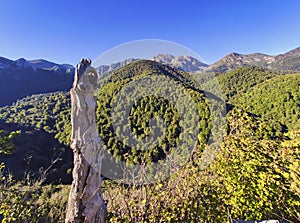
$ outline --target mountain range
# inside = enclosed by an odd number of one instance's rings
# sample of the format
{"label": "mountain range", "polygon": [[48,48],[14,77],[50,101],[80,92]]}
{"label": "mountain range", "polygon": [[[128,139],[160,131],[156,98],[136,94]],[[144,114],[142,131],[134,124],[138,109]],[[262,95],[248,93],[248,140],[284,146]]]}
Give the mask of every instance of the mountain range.
{"label": "mountain range", "polygon": [[223,73],[234,69],[240,67],[248,66],[252,66],[264,68],[269,69],[275,71],[296,72],[300,71],[300,47],[292,50],[286,53],[273,56],[265,54],[260,53],[246,54],[231,53],[227,55],[223,58],[210,66],[204,71],[209,72],[214,72]]}
{"label": "mountain range", "polygon": [[27,60],[23,58],[18,59],[14,61],[3,57],[0,57],[0,69],[4,69],[23,68],[31,69],[36,71],[40,69],[43,70],[54,71],[59,72],[57,71],[62,71],[67,73],[71,73],[74,72],[74,68],[72,65],[66,64],[57,64],[53,62],[49,62],[49,61],[43,59],[31,60]]}
{"label": "mountain range", "polygon": [[16,100],[27,96],[28,95],[40,93],[48,93],[56,91],[67,91],[71,88],[73,80],[74,72],[74,68],[72,65],[64,64],[60,65],[55,63],[40,59],[41,60],[26,60],[22,58],[13,61],[0,56],[0,106],[6,105],[10,104]]}
{"label": "mountain range", "polygon": [[[8,105],[15,101],[28,95],[40,93],[48,93],[58,91],[67,91],[71,88],[75,69],[74,66],[67,64],[58,64],[41,59],[35,60],[27,60],[23,58],[16,60],[11,60],[0,56],[0,106]],[[159,54],[149,59],[174,68],[192,73],[224,73],[235,69],[239,67],[255,67],[267,69],[272,71],[288,73],[300,72],[300,47],[283,54],[275,55],[275,56],[259,53],[247,54],[231,53],[211,65],[204,63],[197,59],[187,55],[177,56],[166,54]],[[108,65],[102,65],[96,68],[99,74],[106,74],[140,59],[138,58],[128,58],[126,60]]]}
{"label": "mountain range", "polygon": [[[148,59],[162,64],[167,65],[176,69],[182,70],[186,72],[199,72],[204,71],[204,69],[210,66],[206,64],[193,57],[185,55],[181,56],[176,56],[168,54],[159,54],[157,55]],[[112,65],[100,65],[100,66],[96,68],[99,74],[102,74],[114,71],[121,67],[122,67],[131,63],[143,59],[132,58],[130,58],[123,61],[111,64]]]}
{"label": "mountain range", "polygon": [[[209,65],[193,57],[185,55],[181,56],[176,56],[168,54],[159,54],[149,59],[174,68],[182,70],[186,72],[197,73],[224,73],[235,69],[239,67],[252,66],[256,67],[263,68],[275,71],[296,72],[300,71],[300,47],[289,51],[286,53],[273,56],[261,53],[245,54],[241,54],[234,52],[227,55],[225,57],[214,63]],[[136,61],[140,59],[134,58],[130,58],[118,63],[114,63],[110,65],[100,65],[97,69],[100,74],[113,71],[119,68]]]}

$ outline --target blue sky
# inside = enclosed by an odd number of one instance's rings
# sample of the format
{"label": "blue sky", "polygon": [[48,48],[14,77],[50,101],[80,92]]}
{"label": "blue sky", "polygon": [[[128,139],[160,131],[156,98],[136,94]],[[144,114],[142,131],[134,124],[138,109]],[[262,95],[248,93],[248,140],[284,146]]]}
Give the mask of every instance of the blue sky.
{"label": "blue sky", "polygon": [[100,0],[90,1],[86,0],[76,1],[59,0],[41,1],[33,0],[19,1],[15,0],[7,1],[2,0],[0,7],[0,56],[15,59],[22,57],[29,59],[35,59],[42,58],[60,63],[70,63],[74,65],[83,57],[95,58],[109,49],[125,42],[143,39],[161,39],[176,42],[185,46],[196,52],[208,63],[212,63],[231,52],[247,53],[260,52],[271,54],[283,53],[289,50],[300,46],[300,18],[299,13],[300,1],[254,0],[199,1],[193,0],[180,1],[158,0],[145,1],[139,0],[112,0],[104,1]]}

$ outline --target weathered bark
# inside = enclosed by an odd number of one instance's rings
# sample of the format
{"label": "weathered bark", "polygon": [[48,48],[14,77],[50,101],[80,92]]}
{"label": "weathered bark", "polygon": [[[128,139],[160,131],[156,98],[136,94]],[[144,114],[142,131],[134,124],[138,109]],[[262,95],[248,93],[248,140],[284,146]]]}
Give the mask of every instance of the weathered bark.
{"label": "weathered bark", "polygon": [[70,92],[71,96],[71,119],[72,127],[71,146],[74,156],[73,180],[70,191],[65,222],[68,223],[103,223],[106,215],[106,207],[102,195],[101,186],[102,180],[101,176],[102,146],[101,141],[96,128],[96,117],[95,113],[96,107],[96,99],[94,95],[97,87],[98,74],[91,66],[91,60],[83,58],[77,66],[73,86]]}

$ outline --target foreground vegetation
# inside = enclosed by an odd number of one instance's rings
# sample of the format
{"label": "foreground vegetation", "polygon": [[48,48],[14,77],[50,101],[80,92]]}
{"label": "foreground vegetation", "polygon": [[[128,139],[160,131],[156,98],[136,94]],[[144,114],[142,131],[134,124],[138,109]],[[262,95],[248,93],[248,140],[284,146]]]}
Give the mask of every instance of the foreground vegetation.
{"label": "foreground vegetation", "polygon": [[[110,222],[225,222],[229,219],[242,219],[246,220],[275,218],[284,220],[288,222],[297,222],[300,218],[300,178],[299,174],[300,164],[300,132],[294,131],[285,134],[281,133],[281,125],[276,123],[267,130],[265,121],[250,115],[241,110],[233,109],[228,116],[228,131],[218,157],[207,169],[201,171],[199,154],[195,153],[193,159],[183,168],[172,174],[168,180],[145,186],[128,186],[109,181],[105,181],[103,186],[104,196],[108,206]],[[11,179],[2,177],[1,192],[1,208],[0,212],[4,217],[4,222],[33,222],[57,222],[63,222],[63,215],[67,198],[68,186],[41,185],[39,181],[31,182],[28,178],[21,182],[15,182]]]}

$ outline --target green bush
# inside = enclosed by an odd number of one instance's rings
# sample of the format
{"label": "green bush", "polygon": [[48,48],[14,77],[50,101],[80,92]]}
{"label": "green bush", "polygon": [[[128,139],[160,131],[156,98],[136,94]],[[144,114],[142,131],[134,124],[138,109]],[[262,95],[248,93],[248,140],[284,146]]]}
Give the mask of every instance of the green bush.
{"label": "green bush", "polygon": [[[33,222],[42,223],[47,222],[51,223],[64,222],[65,211],[68,197],[69,186],[61,185],[42,185],[40,181],[33,181],[29,178],[25,179],[21,182],[17,182],[12,179],[12,176],[4,177],[2,174],[0,185],[0,217],[3,223],[13,222],[20,223]],[[2,168],[4,168],[3,164]]]}

